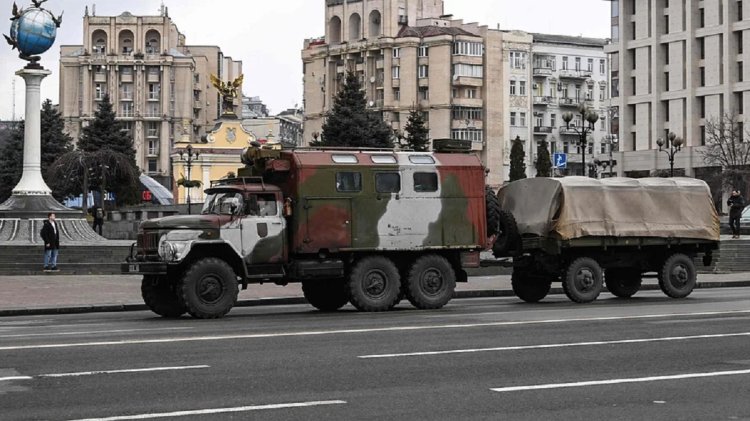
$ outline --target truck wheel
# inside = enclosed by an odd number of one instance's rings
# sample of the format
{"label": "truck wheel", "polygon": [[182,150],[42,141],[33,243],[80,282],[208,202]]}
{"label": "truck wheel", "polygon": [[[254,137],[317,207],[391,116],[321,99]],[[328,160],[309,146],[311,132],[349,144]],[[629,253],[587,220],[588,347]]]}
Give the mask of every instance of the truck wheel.
{"label": "truck wheel", "polygon": [[495,257],[505,257],[509,255],[508,253],[518,249],[520,237],[516,221],[512,213],[501,209],[498,214],[499,218],[499,225],[500,231],[496,240],[492,247],[493,253]]}
{"label": "truck wheel", "polygon": [[409,273],[405,291],[407,298],[412,305],[419,309],[437,309],[442,307],[448,303],[453,296],[456,283],[456,277],[455,272],[449,261],[445,258],[441,256],[432,254],[420,257],[412,266]]}
{"label": "truck wheel", "polygon": [[495,193],[490,186],[485,186],[486,217],[487,227],[487,236],[490,237],[499,234],[500,230],[500,213],[501,209],[499,200]]}
{"label": "truck wheel", "polygon": [[634,269],[608,269],[606,272],[606,277],[605,284],[610,293],[621,298],[630,298],[640,290],[642,282],[642,278],[640,270]]}
{"label": "truck wheel", "polygon": [[352,270],[348,284],[348,290],[350,301],[358,310],[374,312],[390,310],[397,303],[400,287],[400,276],[397,268],[391,260],[382,256],[368,256],[358,261]]}
{"label": "truck wheel", "polygon": [[603,285],[603,272],[601,267],[594,259],[586,257],[581,257],[573,261],[568,267],[563,280],[563,289],[567,297],[572,301],[579,303],[593,302],[599,295]]}
{"label": "truck wheel", "polygon": [[159,315],[168,318],[178,318],[186,312],[186,308],[179,296],[180,292],[177,286],[169,282],[167,278],[163,276],[145,275],[142,281],[141,290],[144,303],[148,306],[150,310]]}
{"label": "truck wheel", "polygon": [[302,283],[302,290],[307,301],[314,307],[323,312],[330,312],[338,310],[346,304],[349,299],[345,283],[337,280],[324,281],[306,281]]}
{"label": "truck wheel", "polygon": [[693,260],[685,254],[677,253],[667,258],[658,274],[659,285],[662,291],[668,296],[674,298],[684,298],[691,294],[696,284],[697,272]]}
{"label": "truck wheel", "polygon": [[536,276],[522,273],[519,269],[514,269],[511,278],[511,285],[515,295],[522,300],[531,303],[535,303],[545,298],[550,290],[552,281],[551,277],[547,278],[540,276]]}
{"label": "truck wheel", "polygon": [[238,284],[235,272],[225,261],[215,258],[206,258],[197,261],[187,270],[183,278],[182,291],[183,300],[190,315],[196,318],[206,319],[211,318],[219,318],[227,314],[236,303],[238,294]]}

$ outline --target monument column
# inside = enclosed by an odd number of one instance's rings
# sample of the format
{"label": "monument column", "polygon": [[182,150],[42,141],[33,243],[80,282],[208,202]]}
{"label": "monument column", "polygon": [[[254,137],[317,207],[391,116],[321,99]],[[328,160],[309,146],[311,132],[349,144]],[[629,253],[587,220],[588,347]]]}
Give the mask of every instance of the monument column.
{"label": "monument column", "polygon": [[43,179],[41,171],[41,128],[40,107],[41,103],[40,90],[41,81],[52,72],[45,69],[24,68],[15,73],[25,80],[26,87],[25,110],[25,123],[22,178],[13,190],[12,194],[28,196],[35,195],[51,195],[51,190]]}

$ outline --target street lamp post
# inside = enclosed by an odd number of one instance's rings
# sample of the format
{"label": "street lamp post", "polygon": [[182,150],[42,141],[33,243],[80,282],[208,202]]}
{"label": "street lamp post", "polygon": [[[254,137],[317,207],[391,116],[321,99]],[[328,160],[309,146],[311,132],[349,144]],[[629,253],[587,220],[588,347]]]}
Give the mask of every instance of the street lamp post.
{"label": "street lamp post", "polygon": [[[198,159],[200,153],[198,151],[194,151],[192,145],[188,145],[186,149],[179,152],[180,159],[186,163],[187,171],[187,180],[190,181],[191,179],[191,168],[194,161]],[[191,187],[186,187],[187,193],[188,214],[191,214]]]}
{"label": "street lamp post", "polygon": [[581,127],[571,126],[571,122],[574,118],[574,113],[570,112],[566,112],[561,115],[566,124],[565,129],[577,133],[579,137],[579,143],[582,153],[582,161],[583,175],[587,176],[587,170],[585,158],[586,150],[588,146],[587,138],[595,129],[594,125],[598,121],[599,117],[597,113],[589,109],[583,103],[578,106],[577,110],[581,117]]}
{"label": "street lamp post", "polygon": [[[670,177],[674,177],[674,161],[676,153],[680,151],[684,142],[682,138],[677,136],[674,132],[669,132],[666,141],[662,138],[658,138],[656,142],[659,148],[659,150],[667,154],[670,165]],[[665,149],[665,144],[668,149]]]}

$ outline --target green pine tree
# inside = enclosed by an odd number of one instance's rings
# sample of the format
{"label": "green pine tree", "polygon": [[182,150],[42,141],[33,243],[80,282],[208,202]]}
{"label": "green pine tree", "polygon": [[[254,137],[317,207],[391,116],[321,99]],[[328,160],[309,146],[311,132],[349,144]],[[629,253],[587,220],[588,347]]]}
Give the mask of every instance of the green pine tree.
{"label": "green pine tree", "polygon": [[536,177],[550,177],[552,164],[548,147],[548,143],[544,140],[540,142],[540,143],[537,149],[537,159],[535,163],[535,166],[537,173]]}
{"label": "green pine tree", "polygon": [[523,147],[523,143],[518,135],[517,138],[513,140],[510,156],[510,172],[509,177],[511,182],[526,178],[526,175],[525,155]]}
{"label": "green pine tree", "polygon": [[414,109],[411,110],[404,130],[406,135],[407,147],[412,150],[417,151],[427,151],[429,148],[429,130],[426,126],[422,111]]}
{"label": "green pine tree", "polygon": [[22,120],[8,131],[6,141],[0,150],[0,204],[6,201],[12,195],[12,189],[19,183],[22,173],[24,125]]}
{"label": "green pine tree", "polygon": [[390,128],[382,119],[379,113],[367,109],[367,100],[357,75],[349,70],[346,75],[346,79],[342,89],[338,92],[334,101],[333,110],[327,117],[326,121],[323,125],[323,132],[320,140],[311,144],[314,146],[324,146],[393,148],[392,132]]}
{"label": "green pine tree", "polygon": [[106,189],[115,193],[118,203],[123,204],[138,203],[139,199],[137,183],[133,181],[132,177],[120,176],[127,173],[139,172],[135,159],[136,152],[134,147],[133,140],[123,129],[122,123],[115,118],[116,116],[108,95],[105,95],[96,111],[94,120],[82,130],[81,138],[78,143],[78,148],[86,152],[95,152],[106,149],[123,155],[131,168],[126,171],[123,169],[109,168],[100,173],[106,173],[106,176],[91,179],[92,188],[101,191]]}

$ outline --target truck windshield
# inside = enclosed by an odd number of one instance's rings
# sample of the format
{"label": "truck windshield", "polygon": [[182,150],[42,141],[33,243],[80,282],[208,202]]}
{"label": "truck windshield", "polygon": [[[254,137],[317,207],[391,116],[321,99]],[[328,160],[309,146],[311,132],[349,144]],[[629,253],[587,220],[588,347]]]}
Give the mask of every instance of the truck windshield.
{"label": "truck windshield", "polygon": [[223,193],[215,193],[207,196],[201,214],[223,214],[228,215],[238,213],[243,207],[243,198],[240,193],[230,192]]}

